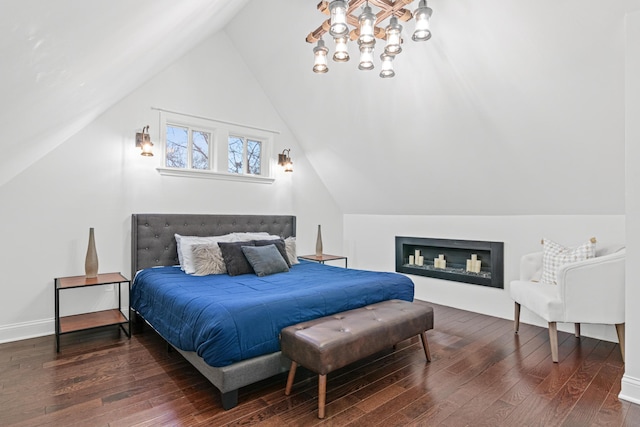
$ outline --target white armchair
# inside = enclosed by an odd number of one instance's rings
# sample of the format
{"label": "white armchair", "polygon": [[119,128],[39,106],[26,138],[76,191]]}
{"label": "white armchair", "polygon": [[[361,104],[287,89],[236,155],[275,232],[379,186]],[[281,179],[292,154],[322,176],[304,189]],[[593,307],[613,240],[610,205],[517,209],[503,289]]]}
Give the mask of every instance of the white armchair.
{"label": "white armchair", "polygon": [[542,269],[542,251],[522,256],[520,268],[520,279],[510,283],[510,294],[515,303],[515,333],[519,331],[519,321],[521,305],[548,321],[552,358],[553,362],[558,362],[557,322],[566,323],[575,323],[575,336],[580,337],[580,323],[603,324],[615,324],[623,360],[624,356],[625,294],[625,246],[618,245],[605,247],[596,252],[596,257],[583,261],[562,265],[557,272],[557,285],[533,281]]}

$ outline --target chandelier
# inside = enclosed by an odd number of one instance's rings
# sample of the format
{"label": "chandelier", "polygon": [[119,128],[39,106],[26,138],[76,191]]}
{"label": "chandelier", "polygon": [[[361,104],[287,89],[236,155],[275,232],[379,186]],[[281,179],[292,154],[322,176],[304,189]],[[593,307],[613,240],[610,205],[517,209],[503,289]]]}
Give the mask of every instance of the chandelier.
{"label": "chandelier", "polygon": [[[393,61],[396,55],[402,52],[402,45],[403,41],[401,33],[403,28],[399,21],[407,22],[413,18],[415,22],[414,32],[411,38],[415,41],[425,41],[431,39],[431,33],[429,27],[429,20],[432,14],[432,9],[427,6],[427,0],[420,0],[418,7],[413,13],[404,7],[415,0],[373,0],[369,1],[361,0],[336,0],[328,1],[322,0],[317,7],[319,11],[330,16],[322,25],[308,35],[306,39],[307,43],[317,43],[313,50],[315,59],[313,69],[314,73],[325,73],[329,70],[327,57],[329,52],[322,37],[327,32],[335,41],[335,49],[333,57],[334,62],[347,62],[350,58],[347,46],[347,41],[357,41],[360,54],[360,61],[358,66],[360,70],[374,70],[374,51],[377,38],[386,42],[380,56],[381,62],[380,78],[389,78],[394,76]],[[384,28],[377,26],[389,17],[388,25]],[[373,13],[369,3],[373,4],[377,9],[377,13]],[[354,15],[360,6],[363,6],[360,15]]]}

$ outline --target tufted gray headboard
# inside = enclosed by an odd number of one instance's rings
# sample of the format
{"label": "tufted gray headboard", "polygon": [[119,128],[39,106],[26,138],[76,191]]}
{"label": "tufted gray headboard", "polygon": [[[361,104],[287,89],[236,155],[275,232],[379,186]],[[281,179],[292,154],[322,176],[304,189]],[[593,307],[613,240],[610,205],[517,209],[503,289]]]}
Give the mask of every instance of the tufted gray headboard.
{"label": "tufted gray headboard", "polygon": [[222,215],[200,214],[132,214],[131,242],[132,246],[131,257],[132,279],[138,270],[155,266],[162,266],[179,265],[174,234],[197,236],[208,236],[221,235],[233,232],[265,232],[285,238],[296,235],[296,217],[285,215]]}

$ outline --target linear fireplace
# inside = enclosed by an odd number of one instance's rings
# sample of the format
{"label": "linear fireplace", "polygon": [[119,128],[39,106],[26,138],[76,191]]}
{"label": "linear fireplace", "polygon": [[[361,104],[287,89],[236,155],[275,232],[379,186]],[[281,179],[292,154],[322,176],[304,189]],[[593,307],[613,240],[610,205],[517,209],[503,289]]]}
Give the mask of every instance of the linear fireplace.
{"label": "linear fireplace", "polygon": [[504,242],[499,242],[441,239],[396,236],[396,272],[418,275],[442,279],[499,288],[504,288]]}

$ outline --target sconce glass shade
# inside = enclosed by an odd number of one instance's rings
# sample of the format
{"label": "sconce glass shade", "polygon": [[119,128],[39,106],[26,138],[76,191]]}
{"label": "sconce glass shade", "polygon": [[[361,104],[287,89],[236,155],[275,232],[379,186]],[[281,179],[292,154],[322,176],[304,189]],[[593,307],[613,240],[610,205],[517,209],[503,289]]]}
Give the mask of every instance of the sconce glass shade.
{"label": "sconce glass shade", "polygon": [[372,12],[371,7],[367,4],[363,9],[363,11],[359,18],[359,34],[358,43],[362,45],[363,44],[375,44],[374,28],[375,24],[376,16]]}
{"label": "sconce glass shade", "polygon": [[[145,141],[142,146],[142,150],[141,155],[144,156],[153,156],[153,154],[152,150],[153,144],[150,142],[152,141]],[[148,139],[148,135],[146,135],[147,137]]]}
{"label": "sconce glass shade", "polygon": [[290,161],[289,162],[285,164],[284,169],[285,172],[293,172],[293,163],[294,162]]}
{"label": "sconce glass shade", "polygon": [[397,17],[393,16],[390,20],[390,24],[386,27],[386,31],[387,43],[385,47],[385,53],[388,55],[395,55],[399,54],[402,50],[401,45],[401,32],[403,27],[398,23]]}
{"label": "sconce glass shade", "polygon": [[326,48],[322,39],[319,39],[317,45],[313,50],[315,59],[313,69],[314,73],[324,73],[328,72],[327,57],[328,52],[328,48]]}
{"label": "sconce glass shade", "polygon": [[361,70],[370,70],[374,69],[373,54],[374,50],[374,46],[370,44],[360,44],[360,62],[358,68]]}
{"label": "sconce glass shade", "polygon": [[336,48],[335,46],[335,51],[332,59],[336,62],[345,62],[349,61],[350,57],[348,50],[347,43],[347,37],[345,36],[343,37],[339,37],[335,38]]}
{"label": "sconce glass shade", "polygon": [[333,0],[329,5],[331,23],[330,30],[330,35],[335,38],[338,37],[346,36],[348,32],[347,19],[347,8],[348,10],[347,2],[343,0]]}
{"label": "sconce glass shade", "polygon": [[390,78],[396,76],[393,67],[393,62],[394,56],[383,53],[380,57],[382,61],[381,68],[380,77],[385,78]]}
{"label": "sconce glass shade", "polygon": [[429,27],[429,20],[432,14],[432,9],[428,7],[426,0],[420,0],[419,6],[414,13],[414,17],[416,22],[415,26],[415,30],[411,38],[415,41],[428,41],[431,37],[431,33]]}
{"label": "sconce glass shade", "polygon": [[153,150],[153,144],[150,139],[150,135],[147,133],[150,126],[144,126],[142,133],[136,133],[136,138],[135,143],[136,147],[141,148],[141,156],[153,156],[152,148]]}

